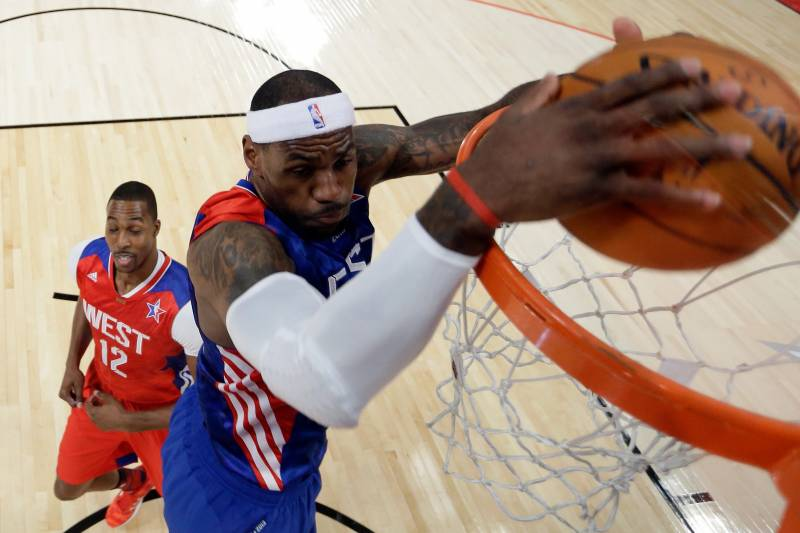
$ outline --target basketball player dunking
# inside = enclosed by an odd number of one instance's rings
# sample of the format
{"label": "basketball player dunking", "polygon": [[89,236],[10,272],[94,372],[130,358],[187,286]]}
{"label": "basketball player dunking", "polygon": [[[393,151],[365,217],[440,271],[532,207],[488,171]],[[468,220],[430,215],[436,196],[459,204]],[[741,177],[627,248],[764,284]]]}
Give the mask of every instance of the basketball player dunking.
{"label": "basketball player dunking", "polygon": [[[242,148],[250,173],[229,190],[213,195],[199,210],[187,256],[203,343],[198,363],[198,382],[177,404],[163,452],[165,468],[165,516],[172,532],[229,531],[314,532],[314,501],[320,489],[319,466],[326,449],[326,426],[354,427],[365,404],[413,360],[427,342],[459,283],[489,244],[499,220],[514,222],[551,218],[609,199],[679,202],[700,209],[714,207],[720,199],[711,193],[677,190],[654,181],[633,179],[624,172],[630,164],[694,157],[742,157],[748,150],[748,139],[736,136],[713,139],[635,139],[632,133],[642,126],[642,117],[668,122],[685,110],[699,110],[734,101],[740,89],[730,82],[711,88],[685,82],[700,77],[699,61],[684,60],[614,82],[590,93],[541,107],[557,93],[558,81],[554,76],[515,90],[497,104],[476,111],[440,117],[405,128],[382,125],[354,126],[354,110],[348,98],[330,79],[310,71],[286,71],[265,82],[253,97]],[[467,162],[454,169],[374,264],[369,267],[374,231],[367,214],[370,189],[384,180],[445,170],[452,165],[462,138],[483,116],[506,104],[512,104]],[[617,35],[637,38],[639,31],[630,21],[616,21]]]}
{"label": "basketball player dunking", "polygon": [[[157,249],[156,239],[160,226],[154,192],[144,183],[128,182],[117,187],[108,202],[105,236],[75,245],[70,256],[70,273],[77,281],[80,297],[75,310],[67,362],[59,396],[73,407],[59,448],[55,494],[61,500],[73,500],[88,491],[121,489],[107,510],[106,521],[113,528],[133,518],[147,492],[154,487],[161,492],[161,447],[166,438],[169,416],[178,397],[193,381],[187,362],[194,368],[194,359],[202,342],[192,315],[188,274],[185,267]],[[93,339],[95,350],[85,377],[78,367],[81,357]],[[143,465],[135,469],[121,468],[138,458]]]}

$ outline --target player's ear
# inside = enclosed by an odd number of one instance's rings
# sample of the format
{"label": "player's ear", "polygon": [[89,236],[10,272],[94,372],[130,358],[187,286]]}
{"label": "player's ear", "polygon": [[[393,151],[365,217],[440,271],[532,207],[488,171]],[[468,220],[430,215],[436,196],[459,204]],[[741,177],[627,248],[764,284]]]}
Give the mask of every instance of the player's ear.
{"label": "player's ear", "polygon": [[154,229],[155,227],[154,233],[154,237],[157,237],[159,233],[160,229],[161,223],[159,219],[156,219],[154,222]]}
{"label": "player's ear", "polygon": [[256,160],[257,156],[257,149],[256,145],[252,141],[249,135],[244,135],[242,139],[242,151],[244,160],[247,166],[251,172],[257,169],[257,164]]}

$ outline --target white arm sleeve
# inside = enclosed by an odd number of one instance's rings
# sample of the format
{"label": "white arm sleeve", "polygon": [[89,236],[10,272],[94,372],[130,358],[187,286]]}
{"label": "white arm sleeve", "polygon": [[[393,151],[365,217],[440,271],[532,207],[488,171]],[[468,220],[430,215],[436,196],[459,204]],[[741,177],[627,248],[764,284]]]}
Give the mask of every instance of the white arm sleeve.
{"label": "white arm sleeve", "polygon": [[98,238],[99,237],[93,237],[82,241],[73,246],[69,251],[67,264],[69,280],[76,281],[77,269],[81,254],[89,243]]}
{"label": "white arm sleeve", "polygon": [[229,334],[239,352],[257,368],[271,391],[305,415],[323,425],[348,427],[356,425],[361,411],[370,399],[413,361],[431,337],[455,290],[478,258],[463,255],[443,247],[424,230],[416,218],[412,217],[398,236],[372,265],[326,301],[311,285],[295,274],[280,273],[269,276],[249,289],[231,304],[225,320]]}
{"label": "white arm sleeve", "polygon": [[202,338],[196,325],[192,311],[191,302],[187,302],[179,311],[173,320],[171,333],[174,340],[183,346],[185,355],[190,356],[197,356],[202,345]]}

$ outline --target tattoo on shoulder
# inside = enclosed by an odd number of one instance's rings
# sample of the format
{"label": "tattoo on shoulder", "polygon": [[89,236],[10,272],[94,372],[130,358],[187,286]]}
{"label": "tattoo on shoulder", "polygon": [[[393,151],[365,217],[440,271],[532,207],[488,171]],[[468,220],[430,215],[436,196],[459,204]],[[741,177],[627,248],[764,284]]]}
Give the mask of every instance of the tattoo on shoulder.
{"label": "tattoo on shoulder", "polygon": [[188,255],[188,266],[192,277],[201,276],[205,284],[215,291],[226,291],[227,301],[231,302],[253,285],[267,276],[276,272],[294,270],[294,265],[284,250],[279,240],[266,229],[250,223],[234,222],[224,222],[214,227],[191,244]]}

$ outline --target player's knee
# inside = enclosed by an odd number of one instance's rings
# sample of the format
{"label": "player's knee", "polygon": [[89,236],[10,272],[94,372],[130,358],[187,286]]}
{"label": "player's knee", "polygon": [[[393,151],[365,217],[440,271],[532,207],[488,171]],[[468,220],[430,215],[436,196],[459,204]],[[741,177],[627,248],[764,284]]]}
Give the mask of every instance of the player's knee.
{"label": "player's knee", "polygon": [[56,479],[53,490],[55,497],[62,501],[74,500],[83,494],[85,490],[84,486],[78,485],[71,485],[66,483],[60,479]]}

